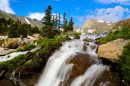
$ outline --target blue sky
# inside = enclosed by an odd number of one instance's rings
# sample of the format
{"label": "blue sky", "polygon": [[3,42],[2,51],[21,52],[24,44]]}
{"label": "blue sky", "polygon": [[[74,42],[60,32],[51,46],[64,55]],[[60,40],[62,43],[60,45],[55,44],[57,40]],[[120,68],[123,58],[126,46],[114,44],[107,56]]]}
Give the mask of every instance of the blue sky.
{"label": "blue sky", "polygon": [[68,20],[71,18],[69,17],[73,17],[74,23],[80,27],[82,27],[85,20],[86,21],[88,19],[95,19],[107,21],[112,22],[125,19],[128,18],[130,18],[130,0],[0,0],[0,9],[4,11],[12,14],[24,16],[29,17],[34,19],[35,18],[39,20],[41,20],[43,18],[45,10],[50,3],[52,6],[52,12],[54,15],[60,13],[63,15],[65,11],[67,15],[66,15]]}

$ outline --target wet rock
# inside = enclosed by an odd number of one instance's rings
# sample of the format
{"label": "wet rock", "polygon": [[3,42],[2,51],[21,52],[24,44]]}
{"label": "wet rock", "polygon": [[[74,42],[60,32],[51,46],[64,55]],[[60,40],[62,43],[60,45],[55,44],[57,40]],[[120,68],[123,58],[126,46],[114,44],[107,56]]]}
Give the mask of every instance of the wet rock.
{"label": "wet rock", "polygon": [[96,45],[90,45],[90,46],[93,51],[96,47]]}
{"label": "wet rock", "polygon": [[9,55],[6,57],[9,58],[11,56]]}
{"label": "wet rock", "polygon": [[95,40],[87,38],[83,40],[89,42],[94,42]]}
{"label": "wet rock", "polygon": [[89,54],[87,54],[77,53],[77,54],[74,58],[69,61],[69,63],[73,63],[74,64],[71,72],[69,76],[65,82],[64,81],[64,86],[70,86],[70,85],[74,79],[81,75],[83,75],[85,71],[86,71],[88,67],[90,67],[93,63],[88,62],[91,60],[89,56]]}
{"label": "wet rock", "polygon": [[118,55],[121,55],[123,50],[123,46],[125,46],[130,40],[118,39],[113,41],[112,41],[105,44],[99,45],[98,50],[98,54],[99,58],[103,58],[108,60],[112,62],[117,62],[119,59]]}
{"label": "wet rock", "polygon": [[87,46],[84,45],[83,48],[84,52],[88,51],[87,50]]}

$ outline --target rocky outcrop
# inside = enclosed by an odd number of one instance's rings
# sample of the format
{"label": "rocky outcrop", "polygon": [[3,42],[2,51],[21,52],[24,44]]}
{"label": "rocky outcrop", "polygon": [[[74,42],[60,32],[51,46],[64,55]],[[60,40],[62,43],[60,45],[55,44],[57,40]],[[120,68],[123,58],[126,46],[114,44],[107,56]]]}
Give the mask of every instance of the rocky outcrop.
{"label": "rocky outcrop", "polygon": [[81,32],[85,34],[86,33],[106,33],[110,31],[115,25],[117,22],[108,22],[100,20],[92,19],[93,20],[88,19],[90,20],[85,21],[82,28],[81,27]]}
{"label": "rocky outcrop", "polygon": [[2,47],[11,49],[15,49],[24,45],[34,44],[33,40],[25,38],[21,39],[22,38],[8,38],[4,40],[4,44],[0,46]]}
{"label": "rocky outcrop", "polygon": [[3,12],[4,11],[0,10],[0,18],[5,17],[6,18],[10,18],[14,20],[18,20],[22,22],[22,23],[29,24],[33,27],[37,26],[39,29],[43,26],[43,23],[42,22],[37,20],[38,19],[31,19],[27,17],[15,15]]}
{"label": "rocky outcrop", "polygon": [[121,55],[123,50],[123,46],[125,46],[130,40],[118,39],[113,41],[112,41],[105,44],[99,45],[98,50],[98,54],[99,58],[103,58],[108,60],[112,62],[117,62],[119,59],[118,55]]}

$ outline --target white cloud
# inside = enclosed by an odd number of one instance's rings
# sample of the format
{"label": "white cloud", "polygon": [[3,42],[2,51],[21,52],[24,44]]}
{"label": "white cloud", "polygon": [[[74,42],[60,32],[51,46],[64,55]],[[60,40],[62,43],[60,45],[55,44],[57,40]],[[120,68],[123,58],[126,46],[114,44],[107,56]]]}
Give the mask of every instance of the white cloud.
{"label": "white cloud", "polygon": [[29,13],[28,17],[32,19],[36,19],[40,21],[41,19],[42,21],[42,19],[45,15],[45,13],[41,13],[38,12],[34,13]]}
{"label": "white cloud", "polygon": [[130,5],[130,0],[95,0],[96,2],[105,3],[115,3],[119,4]]}
{"label": "white cloud", "polygon": [[121,6],[117,6],[113,8],[106,8],[108,9],[102,8],[104,9],[99,9],[97,8],[92,15],[88,15],[87,14],[86,19],[96,19],[100,20],[109,21],[111,22],[120,20],[124,17],[124,13],[130,13],[130,10],[127,8],[122,8]]}
{"label": "white cloud", "polygon": [[10,7],[10,5],[9,0],[0,0],[0,9],[5,12],[13,14],[15,14],[15,13]]}
{"label": "white cloud", "polygon": [[[45,15],[45,13],[35,12],[37,13],[28,13],[30,14],[26,17],[28,17],[32,19],[36,19],[40,21],[41,19],[42,21],[42,19]],[[53,17],[56,17],[56,14],[58,15],[57,16],[60,14],[55,13],[53,13],[51,14],[55,16]],[[61,14],[61,22],[63,17]]]}

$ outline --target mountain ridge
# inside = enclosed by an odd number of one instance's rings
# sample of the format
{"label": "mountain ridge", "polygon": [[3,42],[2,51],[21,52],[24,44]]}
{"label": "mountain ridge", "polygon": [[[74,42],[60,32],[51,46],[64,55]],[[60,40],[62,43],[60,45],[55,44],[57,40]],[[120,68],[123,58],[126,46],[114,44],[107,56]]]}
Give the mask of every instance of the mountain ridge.
{"label": "mountain ridge", "polygon": [[38,19],[33,19],[26,17],[12,14],[4,12],[1,10],[0,11],[0,18],[5,17],[6,18],[10,18],[14,20],[18,20],[22,22],[22,23],[29,24],[33,27],[35,27],[35,26],[39,28],[40,29],[43,25],[43,23],[42,22],[37,20]]}

